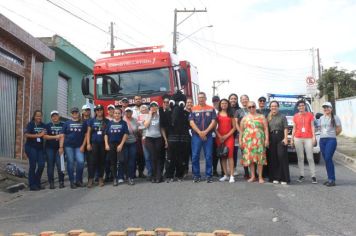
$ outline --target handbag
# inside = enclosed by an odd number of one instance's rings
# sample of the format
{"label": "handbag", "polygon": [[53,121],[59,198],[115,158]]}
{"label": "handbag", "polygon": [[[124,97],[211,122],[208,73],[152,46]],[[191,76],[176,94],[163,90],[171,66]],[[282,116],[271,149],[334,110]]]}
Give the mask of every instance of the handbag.
{"label": "handbag", "polygon": [[220,158],[225,158],[227,157],[229,152],[229,148],[225,145],[224,144],[220,144],[217,148],[216,153],[217,157]]}

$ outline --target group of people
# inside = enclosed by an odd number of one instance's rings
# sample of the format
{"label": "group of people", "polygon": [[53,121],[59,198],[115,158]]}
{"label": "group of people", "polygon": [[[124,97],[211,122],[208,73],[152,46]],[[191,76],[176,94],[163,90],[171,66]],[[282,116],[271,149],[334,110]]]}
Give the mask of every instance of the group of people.
{"label": "group of people", "polygon": [[[205,160],[205,176],[208,183],[213,182],[213,176],[219,176],[217,169],[220,160],[221,170],[220,182],[227,181],[234,184],[238,163],[244,167],[244,177],[250,182],[264,183],[266,177],[272,183],[289,184],[290,178],[287,150],[288,140],[288,125],[286,117],[280,113],[278,101],[271,101],[267,108],[265,96],[258,99],[258,106],[245,95],[239,97],[233,93],[226,99],[221,99],[217,96],[212,97],[213,107],[206,104],[207,98],[205,92],[199,92],[198,97],[198,104],[194,106],[191,98],[183,98],[173,109],[174,101],[168,95],[163,97],[162,107],[154,100],[148,105],[142,103],[142,96],[134,96],[135,105],[131,107],[127,98],[122,98],[120,106],[108,105],[106,115],[102,104],[94,107],[95,116],[91,118],[91,108],[84,105],[81,112],[76,106],[70,110],[71,118],[62,123],[58,111],[51,111],[51,122],[45,125],[42,121],[42,112],[38,110],[34,112],[32,119],[28,124],[25,133],[26,140],[25,149],[29,162],[29,189],[35,191],[42,189],[41,180],[42,173],[47,161],[47,172],[50,189],[54,189],[54,170],[56,166],[58,174],[59,188],[64,188],[64,169],[66,169],[71,188],[84,187],[83,176],[85,161],[87,162],[88,179],[86,185],[89,189],[95,185],[102,186],[111,181],[114,187],[126,181],[130,185],[135,185],[135,178],[146,178],[153,183],[177,181],[182,181],[188,171],[191,160],[193,180],[196,184],[201,181],[200,164],[200,154],[203,147]],[[290,144],[296,147],[300,172],[299,182],[304,181],[304,151],[306,154],[311,173],[312,182],[317,183],[312,149],[316,141],[314,119],[313,114],[305,111],[305,100],[299,100],[296,105],[299,112],[293,116],[293,129]],[[332,113],[332,104],[326,101],[323,105],[324,114],[318,121],[317,128],[321,131],[320,146],[326,165],[328,179],[324,184],[328,186],[335,186],[335,172],[332,158],[337,145],[336,137],[341,131],[340,119]],[[238,161],[238,149],[241,149],[241,159]]]}

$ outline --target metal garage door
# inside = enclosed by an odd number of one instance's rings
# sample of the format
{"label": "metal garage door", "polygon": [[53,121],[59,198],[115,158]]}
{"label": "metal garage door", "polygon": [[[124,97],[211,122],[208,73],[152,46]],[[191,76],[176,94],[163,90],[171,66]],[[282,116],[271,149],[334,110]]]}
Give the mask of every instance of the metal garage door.
{"label": "metal garage door", "polygon": [[15,158],[15,139],[16,109],[17,87],[17,78],[5,72],[0,70],[0,117],[1,115],[0,122],[0,157],[8,157]]}
{"label": "metal garage door", "polygon": [[60,75],[58,77],[58,86],[57,103],[57,107],[59,114],[63,117],[68,117],[68,80]]}

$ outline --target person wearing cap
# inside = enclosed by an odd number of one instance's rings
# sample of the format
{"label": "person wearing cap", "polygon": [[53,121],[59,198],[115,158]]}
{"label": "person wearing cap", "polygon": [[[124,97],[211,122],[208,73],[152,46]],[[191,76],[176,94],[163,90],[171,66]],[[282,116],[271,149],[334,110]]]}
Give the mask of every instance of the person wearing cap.
{"label": "person wearing cap", "polygon": [[[131,107],[126,107],[125,112],[124,121],[126,121],[128,128],[129,134],[128,132],[128,137],[125,143],[124,152],[124,158],[125,156],[124,162],[119,162],[119,178],[123,179],[124,171],[125,170],[127,170],[128,184],[131,185],[135,185],[134,180],[136,168],[135,169],[136,163],[136,159],[138,146],[137,145],[138,124],[136,119],[132,117],[133,111]],[[125,167],[127,168],[122,168]]]}
{"label": "person wearing cap", "polygon": [[108,114],[107,119],[111,121],[112,119],[113,121],[113,115],[115,108],[116,107],[112,104],[111,104],[107,106]]}
{"label": "person wearing cap", "polygon": [[[69,178],[71,188],[74,189],[78,187],[83,187],[83,181],[84,159],[84,153],[86,145],[87,122],[81,121],[78,107],[74,107],[70,110],[71,114],[71,119],[65,122],[62,129],[63,135],[60,141],[60,150],[59,148],[60,156],[63,152],[63,147],[67,158],[67,170]],[[76,170],[74,170],[74,166],[76,166]]]}
{"label": "person wearing cap", "polygon": [[82,108],[81,120],[84,122],[88,122],[90,120],[91,116],[91,108],[87,105],[83,105]]}
{"label": "person wearing cap", "polygon": [[149,114],[147,118],[144,122],[144,125],[146,129],[146,136],[145,140],[149,153],[151,159],[152,167],[152,183],[159,183],[163,181],[161,167],[162,163],[161,160],[162,140],[162,136],[165,142],[164,147],[166,148],[168,147],[168,143],[165,131],[161,126],[161,120],[160,115],[158,112],[158,103],[154,101],[150,103],[150,109]]}
{"label": "person wearing cap", "polygon": [[51,189],[55,189],[54,180],[54,169],[56,164],[58,176],[59,188],[64,188],[64,173],[61,169],[61,164],[59,152],[59,141],[62,136],[62,131],[64,123],[60,121],[59,111],[54,110],[50,113],[51,115],[51,121],[46,126],[46,133],[44,136],[46,143],[45,147],[47,156],[47,169],[48,181]]}
{"label": "person wearing cap", "polygon": [[335,186],[335,169],[333,160],[333,156],[336,149],[337,143],[336,136],[342,132],[342,127],[341,122],[338,116],[333,114],[333,105],[329,102],[325,102],[322,106],[323,110],[323,114],[318,121],[318,126],[321,132],[320,135],[320,149],[323,157],[325,161],[325,165],[327,173],[328,179],[324,184],[329,187]]}
{"label": "person wearing cap", "polygon": [[25,148],[25,152],[28,158],[29,162],[29,167],[28,178],[30,191],[37,191],[43,189],[41,185],[41,178],[45,165],[45,158],[44,153],[43,138],[46,133],[46,127],[42,120],[42,112],[39,110],[35,110],[32,117],[31,121],[28,123],[24,133],[26,138]]}
{"label": "person wearing cap", "polygon": [[305,180],[304,175],[304,151],[306,154],[310,170],[312,182],[313,184],[317,184],[317,181],[315,171],[315,165],[313,155],[313,147],[316,143],[315,129],[314,124],[314,118],[313,114],[305,110],[306,103],[304,100],[300,100],[295,104],[299,112],[294,115],[293,120],[293,127],[291,141],[291,145],[295,147],[297,153],[298,161],[298,165],[300,173],[300,176],[297,181],[301,183]]}
{"label": "person wearing cap", "polygon": [[256,112],[265,116],[266,117],[267,117],[270,111],[270,110],[266,105],[266,99],[267,101],[266,97],[262,96],[258,98],[258,107],[259,107],[256,111]]}
{"label": "person wearing cap", "polygon": [[[104,138],[105,142],[105,148],[108,153],[111,163],[111,173],[114,179],[113,186],[118,186],[119,180],[118,182],[117,169],[118,160],[122,162],[124,158],[123,152],[125,143],[127,139],[129,133],[127,124],[122,118],[122,110],[119,108],[115,108],[114,113],[114,120],[110,121],[106,129]],[[121,178],[120,183],[124,181]]]}
{"label": "person wearing cap", "polygon": [[[216,133],[215,130],[212,134],[213,140],[213,176],[217,177],[219,176],[217,170],[217,168],[219,161],[220,160],[220,167],[222,174],[223,177],[224,175],[223,170],[222,163],[220,159],[221,158],[218,158],[216,152],[217,148],[216,141]],[[216,114],[218,114],[219,110],[220,97],[218,96],[213,96],[212,99],[213,106],[215,110]]]}
{"label": "person wearing cap", "polygon": [[128,98],[125,97],[121,99],[121,104],[122,114],[124,118],[125,113],[125,109],[128,107],[129,103],[129,102]]}
{"label": "person wearing cap", "polygon": [[104,139],[104,132],[109,122],[109,120],[105,118],[104,111],[104,107],[99,104],[94,109],[95,117],[89,120],[88,125],[87,134],[87,150],[91,151],[91,155],[89,155],[87,160],[88,164],[88,182],[87,187],[90,188],[93,186],[93,182],[95,175],[96,170],[98,171],[99,185],[100,187],[104,186],[104,182],[103,178],[105,165],[106,155]]}
{"label": "person wearing cap", "polygon": [[[238,154],[238,140],[239,128],[235,117],[235,122],[236,130],[234,134],[234,150],[233,154],[234,166],[234,176],[237,176],[238,172],[237,172]],[[238,95],[234,93],[231,93],[228,98],[229,102],[230,102],[232,114],[234,114],[234,118],[237,110],[240,109],[238,101]]]}
{"label": "person wearing cap", "polygon": [[193,181],[195,183],[201,182],[200,165],[200,155],[201,149],[203,146],[206,165],[205,171],[206,179],[207,183],[212,183],[212,160],[213,142],[212,133],[216,125],[216,113],[214,107],[210,106],[206,104],[206,94],[203,92],[198,92],[198,105],[193,107],[189,117],[190,125],[192,129],[192,137],[191,141],[192,151],[192,157]]}

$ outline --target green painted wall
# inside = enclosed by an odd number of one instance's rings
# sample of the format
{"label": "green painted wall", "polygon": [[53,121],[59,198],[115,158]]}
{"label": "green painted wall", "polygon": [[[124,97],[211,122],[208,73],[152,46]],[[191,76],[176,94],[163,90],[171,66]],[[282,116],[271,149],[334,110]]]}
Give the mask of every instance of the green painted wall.
{"label": "green painted wall", "polygon": [[[85,101],[85,99],[81,91],[81,82],[83,75],[92,73],[94,62],[87,56],[64,39],[58,36],[55,36],[51,38],[42,38],[41,40],[54,50],[56,54],[54,62],[44,63],[43,78],[43,105],[42,107],[44,120],[46,123],[50,121],[50,112],[57,109],[57,100],[58,78],[59,74],[68,79],[68,112],[71,107],[77,106],[80,110]],[[59,114],[62,116],[65,114]]]}

